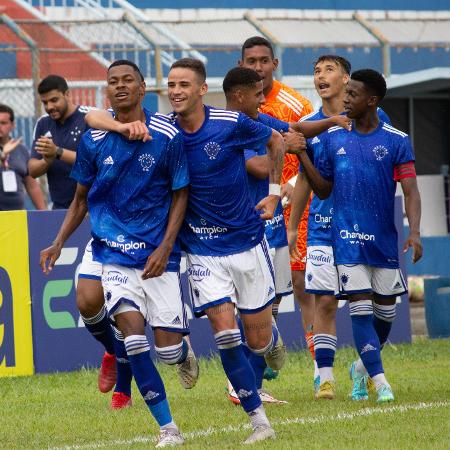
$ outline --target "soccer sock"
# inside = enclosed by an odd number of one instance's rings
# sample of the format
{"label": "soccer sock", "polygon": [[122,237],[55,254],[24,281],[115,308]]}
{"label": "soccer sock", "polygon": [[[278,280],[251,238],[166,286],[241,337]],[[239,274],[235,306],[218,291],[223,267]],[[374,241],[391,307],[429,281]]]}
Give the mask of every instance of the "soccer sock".
{"label": "soccer sock", "polygon": [[315,359],[314,344],[314,342],[313,338],[314,334],[313,331],[309,331],[305,333],[305,337],[308,348],[312,356],[313,360]]}
{"label": "soccer sock", "polygon": [[350,302],[349,306],[351,318],[355,345],[362,361],[370,377],[374,377],[376,375],[384,372],[381,359],[380,348],[380,343],[373,324],[373,308],[371,300],[361,300]]}
{"label": "soccer sock", "polygon": [[276,321],[278,315],[280,303],[274,302],[272,305],[272,315]]}
{"label": "soccer sock", "polygon": [[261,403],[261,405],[252,411],[248,412],[248,413],[251,423],[253,429],[257,428],[259,426],[270,426],[270,424],[264,409],[263,405]]}
{"label": "soccer sock", "polygon": [[314,380],[318,377],[320,377],[319,370],[316,360],[314,360]]}
{"label": "soccer sock", "polygon": [[248,359],[251,366],[255,375],[256,386],[258,390],[262,388],[263,378],[265,369],[267,365],[264,357],[251,352],[248,358]]}
{"label": "soccer sock", "polygon": [[132,369],[133,374],[140,392],[151,413],[161,428],[173,422],[162,379],[150,357],[150,347],[146,335],[132,335],[125,338],[125,346]]}
{"label": "soccer sock", "polygon": [[116,383],[114,391],[123,393],[131,397],[131,388],[132,376],[133,376],[130,362],[126,350],[123,335],[117,328],[113,327],[114,335],[114,344],[116,357],[117,377]]}
{"label": "soccer sock", "polygon": [[390,305],[381,305],[374,302],[374,313],[373,324],[379,339],[381,348],[383,347],[387,340],[392,327],[393,322],[395,318],[396,312],[396,304]]}
{"label": "soccer sock", "polygon": [[171,346],[165,347],[154,347],[159,360],[164,363],[170,365],[178,364],[184,362],[186,359],[189,349],[187,341],[183,338],[180,343]]}
{"label": "soccer sock", "polygon": [[81,315],[81,317],[84,323],[86,328],[96,340],[100,342],[108,353],[113,355],[115,353],[114,348],[114,341],[112,329],[109,320],[107,313],[106,307],[103,305],[102,309],[95,316],[88,318]]}
{"label": "soccer sock", "polygon": [[380,373],[380,374],[375,375],[372,379],[375,385],[376,390],[377,389],[383,385],[387,385],[390,386],[385,377],[385,375],[384,373]]}
{"label": "soccer sock", "polygon": [[333,368],[334,360],[336,349],[337,341],[337,337],[333,335],[327,334],[315,334],[314,337],[315,361],[317,362],[320,378],[320,382],[321,384],[327,381],[334,381],[333,372]]}
{"label": "soccer sock", "polygon": [[241,338],[241,334],[239,329],[230,329],[218,332],[214,335],[220,354],[221,359],[224,370],[238,397],[244,410],[249,413],[257,409],[262,404],[257,389],[255,379],[255,375],[244,353]]}

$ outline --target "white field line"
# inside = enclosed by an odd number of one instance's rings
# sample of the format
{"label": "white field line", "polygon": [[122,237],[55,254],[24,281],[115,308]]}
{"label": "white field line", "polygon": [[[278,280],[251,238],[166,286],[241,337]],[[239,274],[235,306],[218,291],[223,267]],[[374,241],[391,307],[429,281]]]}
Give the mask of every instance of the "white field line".
{"label": "white field line", "polygon": [[[274,421],[271,423],[275,428],[283,426],[298,425],[318,424],[326,422],[347,421],[362,417],[366,417],[378,414],[405,413],[405,412],[450,407],[450,402],[446,401],[423,403],[409,404],[379,407],[370,407],[352,412],[344,412],[333,415],[322,415],[314,417],[308,417],[304,418],[298,417]],[[48,450],[68,450],[91,449],[96,449],[120,445],[127,446],[138,443],[143,443],[156,442],[156,437],[142,436],[138,436],[130,439],[106,441],[81,445],[69,445],[61,447],[52,447]],[[246,423],[241,425],[232,425],[221,428],[211,428],[191,432],[183,433],[184,439],[189,440],[207,437],[215,434],[228,433],[236,433],[244,430],[251,429],[250,424]]]}

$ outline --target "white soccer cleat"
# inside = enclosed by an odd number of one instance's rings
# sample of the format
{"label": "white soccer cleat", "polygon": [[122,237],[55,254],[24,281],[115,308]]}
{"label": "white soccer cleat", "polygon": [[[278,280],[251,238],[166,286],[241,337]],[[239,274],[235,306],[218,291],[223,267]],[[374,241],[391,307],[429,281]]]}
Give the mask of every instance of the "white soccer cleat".
{"label": "white soccer cleat", "polygon": [[288,403],[287,401],[279,400],[274,397],[269,393],[266,391],[262,389],[258,389],[258,393],[262,402],[265,403],[280,404],[284,404]]}
{"label": "white soccer cleat", "polygon": [[274,429],[269,425],[261,425],[254,428],[253,432],[244,442],[245,445],[252,444],[265,440],[270,439],[275,439],[276,435]]}
{"label": "white soccer cleat", "polygon": [[184,389],[190,389],[195,386],[199,376],[199,367],[198,362],[190,344],[189,341],[185,341],[188,343],[188,353],[185,361],[176,365],[176,367],[180,383]]}
{"label": "white soccer cleat", "polygon": [[184,439],[179,430],[175,428],[170,428],[168,429],[162,429],[158,438],[158,441],[155,447],[158,448],[167,447],[171,447],[185,444],[184,443]]}

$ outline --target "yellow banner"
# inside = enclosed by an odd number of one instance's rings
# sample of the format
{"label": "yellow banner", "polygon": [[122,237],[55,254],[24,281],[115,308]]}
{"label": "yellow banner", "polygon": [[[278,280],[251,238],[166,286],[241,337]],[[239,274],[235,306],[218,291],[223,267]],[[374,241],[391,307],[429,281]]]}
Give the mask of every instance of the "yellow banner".
{"label": "yellow banner", "polygon": [[7,211],[0,213],[0,376],[32,375],[34,372],[31,315],[31,309],[28,244],[27,211]]}

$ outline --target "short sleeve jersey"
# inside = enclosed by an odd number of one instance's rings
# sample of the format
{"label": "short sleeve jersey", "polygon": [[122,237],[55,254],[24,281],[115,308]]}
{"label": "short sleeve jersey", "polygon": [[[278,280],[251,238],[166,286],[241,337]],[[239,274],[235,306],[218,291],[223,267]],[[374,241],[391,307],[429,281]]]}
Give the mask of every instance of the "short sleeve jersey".
{"label": "short sleeve jersey", "polygon": [[19,144],[14,151],[9,154],[5,164],[0,164],[0,172],[13,171],[16,179],[17,189],[15,192],[5,192],[3,184],[3,177],[1,178],[0,201],[0,210],[19,210],[24,209],[25,189],[24,184],[25,178],[28,174],[27,164],[30,156],[27,148],[23,145]]}
{"label": "short sleeve jersey", "polygon": [[[44,136],[52,139],[55,145],[69,150],[76,151],[82,135],[88,128],[85,122],[85,115],[91,108],[84,106],[79,106],[72,115],[67,118],[63,124],[52,119],[47,115],[40,117],[35,125],[32,148],[31,158],[42,159],[42,156],[36,152],[35,145],[38,138]],[[47,174],[50,196],[52,200],[54,209],[64,209],[69,207],[74,197],[76,187],[76,183],[70,176],[72,165],[60,160],[55,159],[48,169]]]}
{"label": "short sleeve jersey", "polygon": [[[260,243],[264,235],[264,225],[250,197],[244,158],[244,149],[257,149],[266,145],[273,131],[264,125],[252,120],[242,113],[216,109],[205,105],[205,119],[200,129],[193,133],[188,133],[183,130],[173,121],[183,134],[188,159],[190,178],[189,200],[184,223],[180,233],[180,237],[183,248],[188,253],[211,256],[222,256],[244,252]],[[174,119],[174,115],[168,115],[169,119]]]}
{"label": "short sleeve jersey", "polygon": [[[279,202],[273,218],[265,221],[265,233],[270,248],[276,248],[283,247],[288,245],[286,231],[281,203]],[[255,205],[262,199],[268,195],[269,185],[269,179],[261,179],[256,177],[249,173],[247,173],[251,199]],[[258,121],[271,128],[281,132],[286,132],[289,128],[289,124],[265,114],[259,113],[258,117]],[[256,150],[245,150],[244,154],[246,162],[256,156],[263,156],[267,154],[267,150],[266,146],[262,146]]]}
{"label": "short sleeve jersey", "polygon": [[[144,143],[140,141],[129,141],[120,134],[91,129],[83,135],[77,154],[77,159],[72,171],[72,177],[81,184],[89,187],[88,202],[93,240],[92,244],[94,259],[102,263],[108,263],[142,269],[151,253],[156,249],[163,239],[167,226],[173,191],[187,186],[189,182],[188,170],[185,150],[182,136],[175,127],[144,110],[146,117],[146,123],[152,136],[152,140]],[[166,271],[179,271],[180,246],[176,244],[169,258]]]}
{"label": "short sleeve jersey", "polygon": [[[314,194],[311,202],[308,221],[308,235],[307,242],[308,246],[332,246],[331,225],[333,210],[333,192],[327,199],[321,200]],[[323,150],[322,141],[328,132],[325,132],[317,136],[307,139],[307,154],[316,167],[321,158]],[[301,119],[301,121],[307,120],[308,121],[322,120],[328,117],[323,112],[322,106],[319,110]],[[386,113],[380,108],[378,108],[379,119],[390,125],[390,120]]]}
{"label": "short sleeve jersey", "polygon": [[415,160],[408,135],[381,121],[378,126],[372,133],[362,134],[355,130],[349,131],[339,127],[330,128],[323,138],[323,156],[318,163],[318,168],[324,177],[333,181],[333,210],[332,233],[335,264],[360,264],[384,268],[398,268],[397,234],[394,218],[394,205],[396,186],[394,178],[394,167]]}

